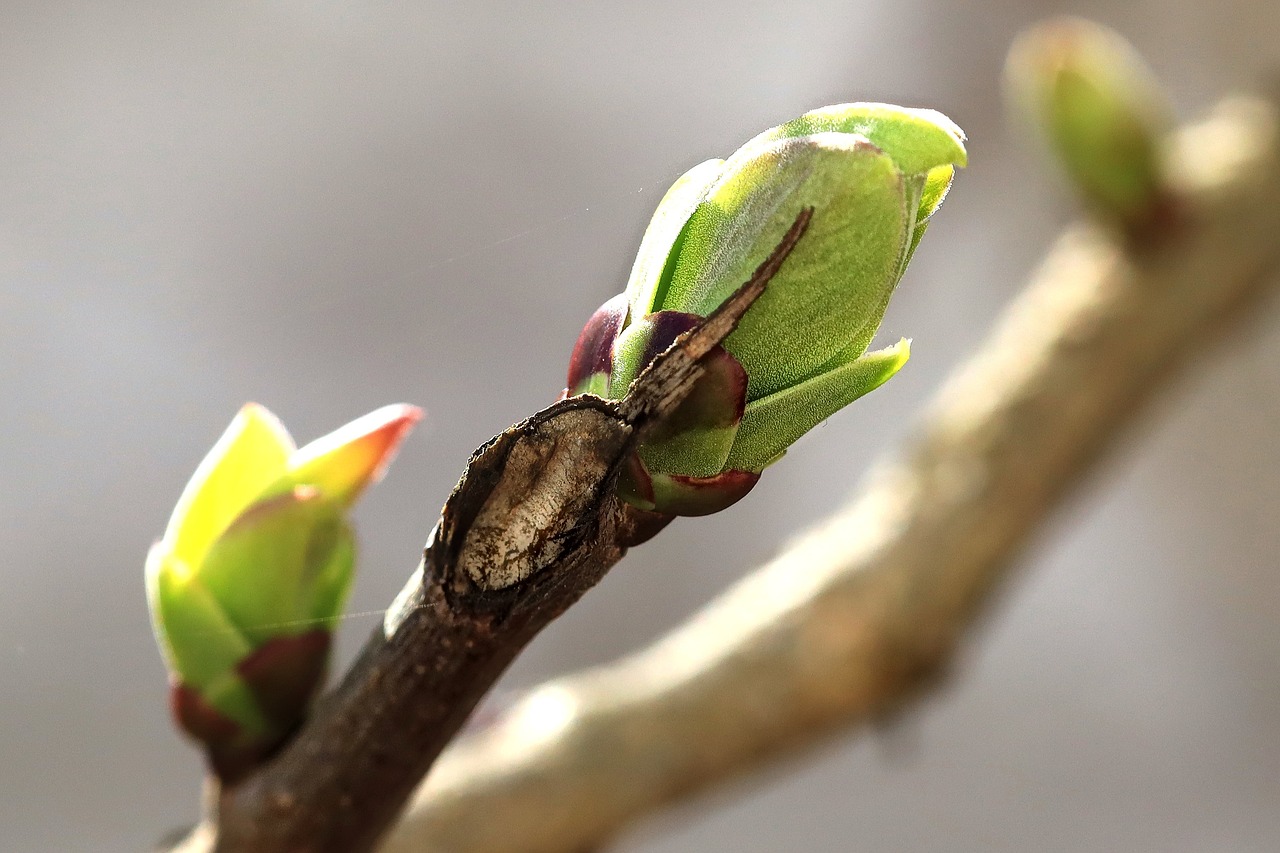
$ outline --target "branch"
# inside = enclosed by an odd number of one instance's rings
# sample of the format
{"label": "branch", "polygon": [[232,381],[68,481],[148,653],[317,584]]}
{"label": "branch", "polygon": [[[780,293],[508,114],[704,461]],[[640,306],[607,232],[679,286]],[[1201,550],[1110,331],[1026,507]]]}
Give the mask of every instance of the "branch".
{"label": "branch", "polygon": [[298,734],[264,768],[216,794],[212,819],[192,833],[181,849],[229,851],[358,851],[371,849],[485,692],[533,637],[602,578],[632,542],[652,531],[655,520],[630,511],[614,497],[614,483],[621,465],[648,429],[676,409],[703,373],[703,359],[730,334],[803,235],[813,210],[806,209],[751,279],[699,325],[682,335],[640,375],[624,399],[616,403],[585,396],[566,399],[514,426],[478,450],[444,508],[418,568],[338,688],[322,700]]}
{"label": "branch", "polygon": [[1074,483],[1096,463],[1158,384],[1204,352],[1207,333],[1260,297],[1280,262],[1280,149],[1275,106],[1252,100],[1224,104],[1210,122],[1184,131],[1177,140],[1173,180],[1185,206],[1178,234],[1134,248],[1087,225],[1066,233],[978,355],[944,388],[900,460],[883,462],[870,476],[858,500],[667,637],[628,659],[542,686],[488,728],[460,741],[446,753],[385,845],[383,853],[565,853],[595,848],[641,815],[794,751],[825,734],[871,720],[897,707],[933,681],[1030,534]]}

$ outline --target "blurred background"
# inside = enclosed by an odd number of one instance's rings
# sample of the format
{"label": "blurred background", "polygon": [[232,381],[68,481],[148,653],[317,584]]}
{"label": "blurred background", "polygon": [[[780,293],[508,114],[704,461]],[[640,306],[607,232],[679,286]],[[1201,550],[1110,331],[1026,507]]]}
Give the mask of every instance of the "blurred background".
{"label": "blurred background", "polygon": [[[515,664],[503,690],[613,657],[657,636],[847,497],[873,454],[893,446],[948,371],[975,348],[1074,207],[1002,115],[998,73],[1011,36],[1028,22],[1065,10],[1095,17],[1124,31],[1147,56],[1189,119],[1223,93],[1260,84],[1280,66],[1280,6],[1269,0],[1102,2],[851,0],[845,2],[435,3],[267,0],[212,3],[5,1],[0,6],[0,849],[19,851],[137,851],[196,816],[200,760],[171,728],[142,591],[142,560],[191,472],[244,400],[266,403],[304,442],[388,401],[420,403],[429,416],[357,513],[363,560],[341,646],[345,663],[413,568],[431,522],[474,447],[556,396],[575,335],[595,306],[622,287],[646,219],[668,184],[690,164],[729,152],[754,133],[816,106],[861,98],[940,108],[969,132],[971,158],[894,299],[880,338],[914,337],[913,361],[896,380],[812,433],[736,508],[708,520],[683,520],[634,553]],[[1181,381],[1039,537],[945,688],[892,727],[833,742],[822,752],[635,828],[619,851],[1272,851],[1280,849],[1280,461],[1280,306],[1271,301]]]}

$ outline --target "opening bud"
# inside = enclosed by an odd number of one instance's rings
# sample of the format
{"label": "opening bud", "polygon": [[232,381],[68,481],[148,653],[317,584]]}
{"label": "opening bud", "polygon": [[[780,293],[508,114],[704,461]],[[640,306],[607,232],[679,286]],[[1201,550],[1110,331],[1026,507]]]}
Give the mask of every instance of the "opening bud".
{"label": "opening bud", "polygon": [[636,376],[679,335],[713,311],[768,257],[804,207],[814,210],[807,232],[733,333],[710,357],[705,374],[680,409],[644,441],[620,481],[619,495],[641,509],[664,514],[703,515],[726,508],[750,491],[763,471],[806,431],[892,376],[910,355],[907,341],[868,354],[892,292],[949,187],[956,168],[967,163],[963,131],[939,112],[856,102],[822,108],[760,134],[725,160],[707,160],[681,177],[662,199],[644,236],[625,293],[610,300],[590,319],[573,352],[566,391],[621,399]]}
{"label": "opening bud", "polygon": [[333,631],[354,577],[355,543],[346,513],[364,488],[379,479],[405,435],[421,417],[420,409],[403,405],[384,407],[298,450],[278,420],[260,405],[246,405],[203,461],[180,497],[163,538],[152,547],[146,562],[146,582],[153,627],[171,676],[171,707],[178,726],[204,745],[215,773],[230,782],[263,760],[300,721],[324,678]]}

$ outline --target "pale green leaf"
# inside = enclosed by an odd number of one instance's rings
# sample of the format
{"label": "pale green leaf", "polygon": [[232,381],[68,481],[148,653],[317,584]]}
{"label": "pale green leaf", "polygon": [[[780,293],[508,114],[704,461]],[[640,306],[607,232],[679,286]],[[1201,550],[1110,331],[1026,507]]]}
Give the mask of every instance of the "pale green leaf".
{"label": "pale green leaf", "polygon": [[184,682],[198,689],[205,687],[231,669],[252,650],[253,644],[227,615],[223,607],[198,578],[184,565],[160,546],[153,550],[148,560],[148,591],[159,641],[169,666]]}
{"label": "pale green leaf", "polygon": [[309,606],[316,577],[328,564],[345,531],[340,504],[317,491],[301,488],[263,501],[248,509],[211,547],[200,570],[200,578],[220,603],[228,617],[255,646],[281,634],[295,634],[318,627],[303,621],[313,616]]}
{"label": "pale green leaf", "polygon": [[658,304],[673,269],[674,255],[679,247],[681,232],[692,213],[720,174],[724,160],[715,159],[704,162],[686,172],[671,186],[661,200],[644,234],[626,289],[627,298],[633,319],[660,309]]}
{"label": "pale green leaf", "polygon": [[298,611],[311,620],[318,620],[309,625],[310,629],[324,627],[331,630],[335,628],[343,612],[354,580],[355,550],[355,537],[349,525],[343,524],[339,529],[337,538],[329,552],[328,559],[320,561],[314,577],[304,590]]}
{"label": "pale green leaf", "polygon": [[908,200],[902,176],[891,159],[870,143],[848,134],[822,133],[745,147],[725,164],[724,173],[691,217],[663,307],[705,315],[732,293],[774,249],[803,207],[816,209],[807,232],[725,346],[742,364],[749,376],[748,400],[761,398],[788,386],[825,363],[848,345],[852,333],[878,316],[893,287],[908,240],[915,200]]}
{"label": "pale green leaf", "polygon": [[883,384],[905,364],[909,356],[910,344],[904,339],[894,346],[867,354],[764,398],[748,404],[733,448],[726,462],[727,468],[759,472],[808,431],[848,404]]}
{"label": "pale green leaf", "polygon": [[931,217],[940,207],[949,191],[955,170],[951,165],[937,166],[928,172],[921,194],[910,244],[904,257],[902,265],[903,273],[927,229]]}
{"label": "pale green leaf", "polygon": [[696,427],[683,430],[678,433],[659,440],[645,440],[640,449],[640,455],[649,471],[686,476],[703,477],[712,476],[720,471],[732,448],[737,430],[737,425],[726,427]]}
{"label": "pale green leaf", "polygon": [[631,384],[645,366],[644,358],[653,329],[651,321],[642,317],[632,321],[619,335],[614,344],[612,370],[609,380],[609,396],[613,399],[622,399],[626,394]]}
{"label": "pale green leaf", "polygon": [[255,404],[244,406],[198,467],[179,499],[164,535],[176,557],[191,566],[198,566],[211,542],[286,469],[288,458],[294,449],[293,441],[277,419],[267,409]]}

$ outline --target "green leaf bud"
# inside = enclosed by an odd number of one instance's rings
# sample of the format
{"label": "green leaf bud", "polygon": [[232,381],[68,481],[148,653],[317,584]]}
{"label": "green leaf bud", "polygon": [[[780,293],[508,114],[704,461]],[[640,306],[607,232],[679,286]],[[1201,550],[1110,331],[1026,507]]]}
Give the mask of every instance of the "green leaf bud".
{"label": "green leaf bud", "polygon": [[1005,79],[1011,107],[1046,139],[1075,187],[1097,213],[1130,231],[1144,231],[1168,217],[1170,204],[1162,172],[1162,141],[1173,126],[1173,114],[1166,95],[1134,47],[1119,34],[1099,24],[1079,18],[1066,17],[1039,24],[1017,37],[1006,63]]}
{"label": "green leaf bud", "polygon": [[277,420],[261,407],[251,404],[243,409],[197,470],[179,501],[164,537],[151,549],[146,562],[147,589],[154,630],[171,675],[171,707],[178,726],[204,745],[213,769],[225,782],[234,780],[264,759],[299,722],[323,680],[334,628],[351,585],[355,558],[354,538],[344,515],[365,486],[379,478],[403,438],[422,413],[410,406],[388,406],[298,450]]}
{"label": "green leaf bud", "polygon": [[621,399],[636,376],[680,335],[720,305],[768,257],[804,207],[815,211],[804,236],[736,329],[706,362],[707,371],[681,408],[646,438],[621,477],[618,494],[641,509],[667,514],[702,515],[725,508],[751,490],[763,469],[813,426],[892,376],[909,357],[907,342],[867,354],[893,291],[932,216],[946,195],[956,168],[967,163],[963,132],[941,113],[860,102],[819,109],[756,136],[726,160],[709,160],[683,175],[661,201],[644,236],[625,294],[608,301],[587,324],[571,358],[566,391]]}

